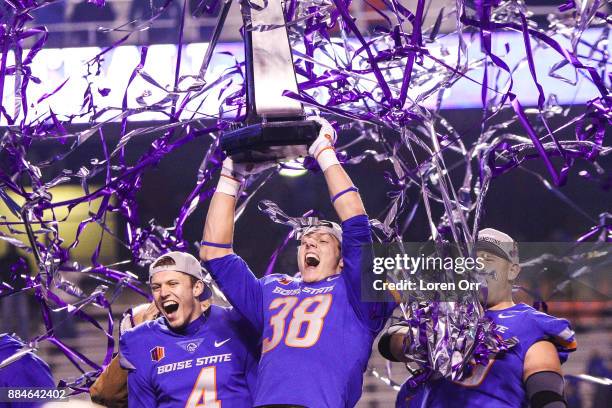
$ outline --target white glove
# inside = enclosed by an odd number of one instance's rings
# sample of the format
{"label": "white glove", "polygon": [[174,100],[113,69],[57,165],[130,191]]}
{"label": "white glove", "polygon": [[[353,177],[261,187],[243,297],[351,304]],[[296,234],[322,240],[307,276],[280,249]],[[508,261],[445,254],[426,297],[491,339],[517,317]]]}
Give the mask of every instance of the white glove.
{"label": "white glove", "polygon": [[311,157],[315,158],[323,172],[332,165],[339,164],[334,148],[337,138],[336,132],[329,122],[323,118],[318,116],[312,116],[305,119],[314,121],[320,124],[321,128],[319,132],[319,135],[309,148],[308,152]]}
{"label": "white glove", "polygon": [[270,168],[278,166],[275,162],[252,163],[234,163],[230,157],[227,157],[223,162],[221,173],[221,175],[215,192],[221,192],[232,196],[237,197],[241,187],[248,176],[260,173]]}

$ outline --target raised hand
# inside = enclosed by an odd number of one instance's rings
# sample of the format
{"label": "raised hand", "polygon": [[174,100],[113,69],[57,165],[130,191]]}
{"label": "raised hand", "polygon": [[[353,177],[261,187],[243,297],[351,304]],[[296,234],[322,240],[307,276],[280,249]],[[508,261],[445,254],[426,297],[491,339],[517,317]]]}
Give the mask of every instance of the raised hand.
{"label": "raised hand", "polygon": [[273,162],[253,163],[236,163],[228,156],[223,162],[220,179],[216,191],[221,192],[236,197],[242,185],[248,176],[256,175],[266,170],[277,166],[277,164]]}
{"label": "raised hand", "polygon": [[323,172],[332,165],[339,164],[335,153],[334,146],[337,140],[337,135],[331,124],[324,118],[317,116],[312,116],[307,118],[307,120],[315,121],[321,125],[319,135],[309,148],[308,151],[309,155],[317,161]]}

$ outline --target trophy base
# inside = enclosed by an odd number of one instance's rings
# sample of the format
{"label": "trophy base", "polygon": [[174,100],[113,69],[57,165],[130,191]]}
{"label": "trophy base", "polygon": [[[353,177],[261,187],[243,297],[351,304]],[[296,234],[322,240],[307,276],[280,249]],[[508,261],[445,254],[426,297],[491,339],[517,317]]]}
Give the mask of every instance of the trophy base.
{"label": "trophy base", "polygon": [[313,121],[298,120],[294,121],[265,122],[249,126],[225,133],[221,136],[220,145],[221,149],[237,163],[280,162],[287,161],[306,156],[308,148],[318,136],[320,125]]}

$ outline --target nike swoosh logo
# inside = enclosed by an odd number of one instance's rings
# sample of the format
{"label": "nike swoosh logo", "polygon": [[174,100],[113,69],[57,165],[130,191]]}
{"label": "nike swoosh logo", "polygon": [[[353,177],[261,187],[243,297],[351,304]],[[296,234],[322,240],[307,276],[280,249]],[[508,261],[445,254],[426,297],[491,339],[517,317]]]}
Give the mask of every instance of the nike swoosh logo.
{"label": "nike swoosh logo", "polygon": [[502,319],[515,317],[517,315],[515,314],[505,315],[502,313],[501,313],[497,316]]}
{"label": "nike swoosh logo", "polygon": [[220,347],[232,339],[230,338],[227,339],[220,342],[215,341],[214,344],[214,346],[218,348],[219,347]]}
{"label": "nike swoosh logo", "polygon": [[330,281],[332,281],[339,278],[340,277],[339,273],[338,275],[328,277],[327,279],[328,283]]}

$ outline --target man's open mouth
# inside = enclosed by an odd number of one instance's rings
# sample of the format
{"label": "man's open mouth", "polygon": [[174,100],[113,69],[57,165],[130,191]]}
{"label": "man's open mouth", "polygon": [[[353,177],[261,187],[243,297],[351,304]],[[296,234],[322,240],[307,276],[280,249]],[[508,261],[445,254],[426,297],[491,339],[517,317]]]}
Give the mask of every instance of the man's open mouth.
{"label": "man's open mouth", "polygon": [[305,262],[307,266],[316,267],[320,262],[320,261],[317,255],[313,254],[306,254]]}
{"label": "man's open mouth", "polygon": [[170,315],[177,311],[179,307],[179,305],[176,301],[168,300],[170,301],[165,301],[162,305],[164,312],[168,315]]}

